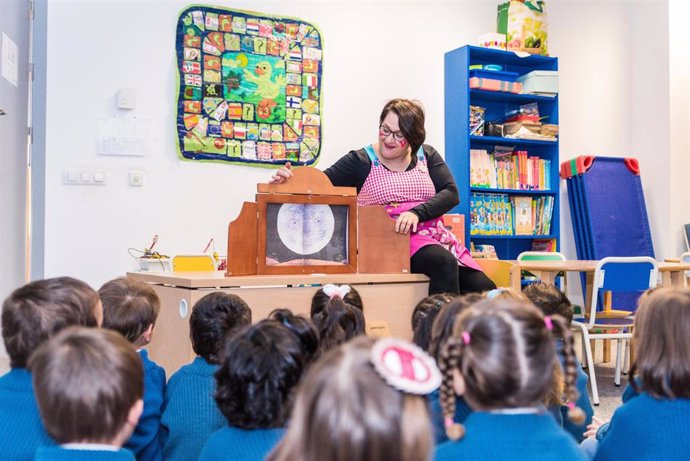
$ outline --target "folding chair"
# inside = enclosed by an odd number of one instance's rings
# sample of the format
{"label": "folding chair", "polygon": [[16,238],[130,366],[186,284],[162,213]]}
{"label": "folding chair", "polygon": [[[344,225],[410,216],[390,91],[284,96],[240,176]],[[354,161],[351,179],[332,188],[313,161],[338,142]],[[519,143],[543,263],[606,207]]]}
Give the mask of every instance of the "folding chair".
{"label": "folding chair", "polygon": [[591,305],[589,313],[584,319],[575,319],[572,323],[572,329],[581,331],[583,345],[585,349],[586,361],[589,372],[593,404],[598,406],[599,400],[594,367],[593,355],[590,340],[617,339],[616,367],[614,383],[620,386],[621,362],[622,345],[632,337],[631,329],[634,322],[634,312],[637,306],[630,306],[622,312],[629,312],[630,316],[622,317],[615,315],[609,317],[605,311],[598,311],[600,293],[605,292],[619,293],[642,292],[657,285],[658,269],[657,262],[651,257],[608,257],[599,261],[596,267],[591,296]]}

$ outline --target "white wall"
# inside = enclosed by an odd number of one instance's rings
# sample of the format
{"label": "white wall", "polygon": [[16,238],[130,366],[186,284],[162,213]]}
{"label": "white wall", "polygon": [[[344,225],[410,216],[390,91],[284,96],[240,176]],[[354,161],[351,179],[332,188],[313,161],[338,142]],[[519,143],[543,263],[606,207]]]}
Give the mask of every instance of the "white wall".
{"label": "white wall", "polygon": [[[146,246],[155,232],[161,235],[157,249],[170,254],[200,251],[211,236],[224,254],[228,222],[236,217],[243,201],[253,200],[256,182],[267,180],[270,171],[260,168],[179,162],[175,152],[175,28],[178,12],[189,3],[180,1],[104,1],[53,0],[49,1],[48,45],[45,275],[72,274],[96,286],[136,266],[125,249]],[[549,4],[550,51],[561,60],[561,161],[583,154],[640,157],[658,258],[675,254],[675,233],[666,230],[670,217],[666,204],[672,195],[671,168],[657,170],[659,156],[669,159],[668,96],[668,11],[667,2],[581,2],[552,0]],[[496,1],[407,2],[319,2],[219,1],[214,3],[230,7],[298,17],[318,25],[324,40],[323,99],[324,136],[319,167],[325,168],[349,150],[374,141],[379,110],[385,100],[398,96],[422,99],[426,107],[428,141],[443,152],[443,52],[473,42],[478,34],[495,29]],[[137,89],[137,116],[151,117],[153,146],[146,158],[105,157],[95,154],[97,118],[115,113],[114,94],[122,86]],[[64,186],[61,182],[64,168],[88,168],[108,171],[107,186]],[[576,257],[566,199],[563,194],[562,245],[568,257]],[[144,169],[147,183],[141,188],[128,187],[126,177],[130,169]]]}

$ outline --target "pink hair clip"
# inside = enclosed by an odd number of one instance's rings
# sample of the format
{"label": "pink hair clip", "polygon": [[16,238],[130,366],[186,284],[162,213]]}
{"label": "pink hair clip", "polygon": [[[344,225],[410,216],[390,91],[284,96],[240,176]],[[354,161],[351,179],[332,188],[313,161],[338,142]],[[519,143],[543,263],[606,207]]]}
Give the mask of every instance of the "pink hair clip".
{"label": "pink hair clip", "polygon": [[553,322],[551,316],[548,316],[548,315],[544,317],[544,322],[546,327],[549,331],[553,330]]}
{"label": "pink hair clip", "polygon": [[393,387],[406,393],[420,395],[427,395],[439,387],[442,379],[441,374],[433,358],[417,346],[406,341],[394,338],[381,338],[372,346],[370,359],[375,369],[386,382]]}
{"label": "pink hair clip", "polygon": [[575,402],[570,401],[568,402],[567,402],[566,406],[571,410],[573,410],[575,407]]}
{"label": "pink hair clip", "polygon": [[350,285],[342,285],[338,286],[333,284],[325,284],[322,289],[325,294],[331,299],[335,296],[337,296],[342,299],[344,299],[346,295],[350,293],[351,289]]}
{"label": "pink hair clip", "polygon": [[462,331],[461,335],[463,342],[464,345],[469,345],[471,340],[470,333],[466,331]]}

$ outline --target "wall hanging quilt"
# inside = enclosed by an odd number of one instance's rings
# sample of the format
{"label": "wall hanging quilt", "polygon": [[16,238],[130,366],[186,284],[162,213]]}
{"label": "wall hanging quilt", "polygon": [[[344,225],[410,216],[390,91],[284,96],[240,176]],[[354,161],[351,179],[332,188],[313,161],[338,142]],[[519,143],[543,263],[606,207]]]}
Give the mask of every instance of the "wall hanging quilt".
{"label": "wall hanging quilt", "polygon": [[322,131],[321,108],[321,78],[323,57],[320,32],[315,26],[302,20],[253,12],[194,5],[182,11],[178,19],[176,44],[179,87],[177,102],[177,124],[178,150],[181,157],[188,160],[233,162],[256,165],[281,165],[288,161],[301,166],[316,163],[320,151]]}

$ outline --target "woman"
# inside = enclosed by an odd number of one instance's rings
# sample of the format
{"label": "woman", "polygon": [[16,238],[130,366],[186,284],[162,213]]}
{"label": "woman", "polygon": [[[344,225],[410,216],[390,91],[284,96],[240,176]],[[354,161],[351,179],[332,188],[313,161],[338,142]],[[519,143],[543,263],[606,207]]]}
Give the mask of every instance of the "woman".
{"label": "woman", "polygon": [[[457,187],[451,173],[441,156],[432,146],[422,144],[425,140],[424,113],[420,103],[404,99],[393,99],[384,106],[380,118],[378,142],[356,151],[351,151],[324,171],[334,186],[354,186],[358,190],[358,206],[384,205],[390,216],[396,220],[395,231],[404,234],[410,233],[411,272],[426,274],[430,279],[429,294],[479,292],[495,289],[495,285],[481,270],[470,254],[443,225],[442,216],[459,202]],[[288,163],[272,176],[270,183],[283,183],[291,177],[291,167]]]}

